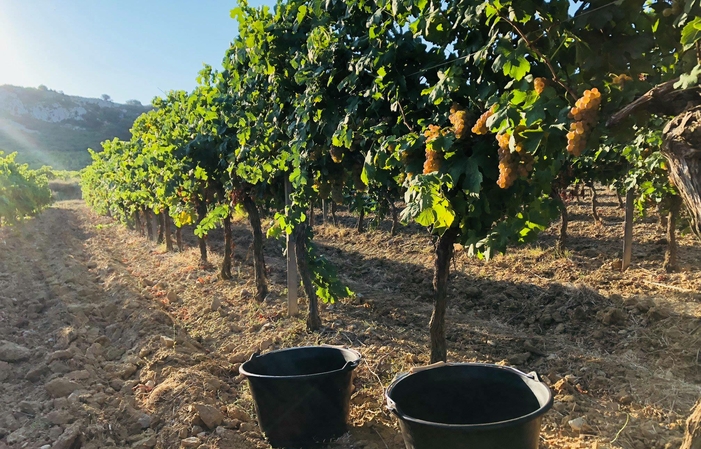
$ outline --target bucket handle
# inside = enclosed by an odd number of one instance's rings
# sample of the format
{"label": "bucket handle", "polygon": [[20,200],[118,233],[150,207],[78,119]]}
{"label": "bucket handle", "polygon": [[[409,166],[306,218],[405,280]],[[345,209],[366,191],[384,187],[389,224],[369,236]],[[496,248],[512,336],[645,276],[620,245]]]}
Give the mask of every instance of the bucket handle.
{"label": "bucket handle", "polygon": [[515,368],[511,367],[509,367],[510,369],[523,376],[540,383],[542,382],[539,378],[538,374],[534,371],[528,372],[530,373],[525,373]]}
{"label": "bucket handle", "polygon": [[[360,357],[359,359],[352,361],[347,361],[344,366],[343,365],[342,371],[351,371],[358,367],[360,363],[361,359]],[[330,348],[348,350],[346,349],[349,349],[342,345],[321,344],[320,346],[322,347],[326,347]],[[358,352],[356,351],[350,350],[353,352]]]}

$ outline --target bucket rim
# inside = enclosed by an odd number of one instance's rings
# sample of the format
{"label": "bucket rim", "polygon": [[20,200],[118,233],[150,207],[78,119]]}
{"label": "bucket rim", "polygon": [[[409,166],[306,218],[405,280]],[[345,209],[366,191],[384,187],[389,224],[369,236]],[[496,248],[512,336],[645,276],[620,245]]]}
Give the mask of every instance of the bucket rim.
{"label": "bucket rim", "polygon": [[[471,362],[465,362],[463,363],[446,363],[439,366],[427,368],[421,370],[415,373],[411,373],[397,376],[387,388],[385,394],[388,409],[393,413],[401,420],[409,421],[414,423],[433,427],[456,430],[460,429],[480,431],[487,430],[492,430],[516,425],[529,422],[543,415],[552,407],[554,399],[551,389],[546,385],[540,381],[535,373],[526,374],[515,368],[511,367],[485,363]],[[536,382],[544,388],[548,396],[546,403],[531,413],[508,420],[474,424],[454,424],[435,422],[421,419],[410,416],[401,411],[390,395],[394,388],[402,381],[413,375],[419,374],[430,370],[446,368],[464,366],[481,367],[505,370],[517,375],[532,382]]]}
{"label": "bucket rim", "polygon": [[[358,351],[340,346],[326,345],[312,345],[308,346],[303,346],[279,349],[262,354],[254,353],[249,360],[241,364],[239,368],[239,373],[247,377],[265,379],[309,379],[346,371],[351,371],[357,367],[362,359],[362,355]],[[304,349],[330,349],[354,356],[354,359],[346,362],[344,366],[338,369],[334,370],[302,375],[272,375],[252,373],[246,369],[246,365],[258,358],[267,356],[273,354],[277,354],[285,352],[291,352]]]}

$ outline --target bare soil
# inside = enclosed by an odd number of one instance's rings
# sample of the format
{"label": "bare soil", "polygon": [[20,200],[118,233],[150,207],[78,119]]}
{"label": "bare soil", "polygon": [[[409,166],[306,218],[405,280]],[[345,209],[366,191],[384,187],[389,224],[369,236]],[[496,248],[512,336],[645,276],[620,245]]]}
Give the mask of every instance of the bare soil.
{"label": "bare soil", "polygon": [[[404,447],[396,420],[384,407],[383,391],[397,374],[428,362],[428,321],[431,313],[432,239],[425,231],[411,225],[392,238],[386,221],[362,234],[355,232],[355,218],[340,213],[340,225],[317,224],[315,242],[358,297],[322,307],[323,331],[311,334],[305,331],[304,316],[287,318],[285,302],[285,263],[279,242],[265,242],[270,294],[264,304],[255,303],[250,229],[243,220],[234,224],[235,258],[232,281],[219,280],[216,267],[198,267],[199,250],[187,231],[185,252],[172,253],[104,217],[96,217],[81,201],[65,201],[15,228],[0,228],[0,361],[0,388],[0,448],[178,448],[184,439],[201,448],[269,448],[257,425],[248,383],[238,374],[238,366],[255,351],[322,343],[354,347],[364,355],[353,384],[350,432],[327,446],[332,449],[399,449]],[[525,372],[536,371],[556,394],[554,407],[544,419],[540,448],[679,448],[685,419],[701,393],[701,246],[689,235],[679,237],[681,272],[668,274],[662,268],[665,247],[664,234],[650,218],[636,221],[633,266],[622,274],[616,265],[621,253],[622,215],[614,196],[601,192],[600,224],[590,218],[590,204],[570,204],[570,248],[562,255],[554,254],[555,225],[536,242],[487,261],[468,258],[459,248],[452,266],[448,319],[449,361],[474,361],[512,365]],[[214,234],[208,239],[212,263],[219,263],[222,237]]]}

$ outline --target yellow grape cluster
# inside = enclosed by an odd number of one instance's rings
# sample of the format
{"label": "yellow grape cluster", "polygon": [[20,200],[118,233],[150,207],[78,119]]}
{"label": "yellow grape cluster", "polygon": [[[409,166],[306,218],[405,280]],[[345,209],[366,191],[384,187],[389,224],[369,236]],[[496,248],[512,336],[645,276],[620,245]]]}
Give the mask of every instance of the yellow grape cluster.
{"label": "yellow grape cluster", "polygon": [[442,159],[440,153],[432,149],[431,143],[443,134],[440,127],[436,125],[429,125],[429,127],[424,134],[426,138],[426,160],[423,169],[423,174],[428,174],[440,170]]}
{"label": "yellow grape cluster", "polygon": [[496,105],[493,105],[489,110],[485,112],[480,116],[475,124],[471,130],[474,134],[479,135],[483,135],[487,134],[489,130],[486,125],[487,120],[496,112]]}
{"label": "yellow grape cluster", "polygon": [[539,96],[544,90],[546,86],[546,79],[541,77],[539,77],[534,79],[534,89]]}
{"label": "yellow grape cluster", "polygon": [[330,154],[332,159],[334,163],[341,163],[343,159],[343,148],[339,147],[332,147],[330,151]]}
{"label": "yellow grape cluster", "polygon": [[626,74],[621,74],[619,75],[613,75],[612,78],[612,83],[619,86],[623,86],[625,82],[631,81],[634,79],[633,78]]}
{"label": "yellow grape cluster", "polygon": [[678,15],[682,12],[684,7],[683,2],[683,0],[673,0],[672,3],[672,7],[670,8],[666,8],[663,10],[663,14],[666,18],[667,17],[674,15]]}
{"label": "yellow grape cluster", "polygon": [[451,107],[449,119],[453,126],[453,130],[455,135],[457,139],[462,139],[466,134],[467,125],[466,122],[467,116],[467,112],[458,105],[456,103]]}
{"label": "yellow grape cluster", "polygon": [[569,117],[573,120],[570,125],[570,130],[567,134],[568,143],[567,146],[567,151],[576,157],[580,156],[585,147],[589,131],[594,127],[598,119],[598,112],[601,101],[601,95],[597,88],[585,91],[583,97],[579,98],[574,107],[570,109]]}
{"label": "yellow grape cluster", "polygon": [[511,152],[509,145],[511,134],[507,132],[499,134],[496,136],[499,147],[498,153],[499,157],[499,178],[496,183],[503,189],[509,188],[520,177],[526,177],[532,171],[534,161],[532,155],[526,152],[522,142],[517,142],[515,148],[516,152]]}

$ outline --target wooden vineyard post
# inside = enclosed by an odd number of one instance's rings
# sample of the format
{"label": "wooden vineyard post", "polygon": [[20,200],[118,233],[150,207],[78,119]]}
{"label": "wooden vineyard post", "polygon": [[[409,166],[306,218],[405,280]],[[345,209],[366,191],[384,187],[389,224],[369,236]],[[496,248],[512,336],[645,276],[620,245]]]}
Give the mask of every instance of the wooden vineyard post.
{"label": "wooden vineyard post", "polygon": [[327,201],[324,199],[322,199],[322,218],[324,223],[327,223],[328,215]]}
{"label": "wooden vineyard post", "polygon": [[625,271],[630,266],[632,258],[633,229],[634,197],[634,189],[632,188],[627,191],[626,198],[624,233],[623,258],[621,267],[621,271]]}
{"label": "wooden vineyard post", "polygon": [[[296,316],[298,312],[298,277],[296,259],[296,248],[294,232],[287,235],[286,243],[287,249],[286,255],[287,269],[287,286],[288,316]],[[290,197],[292,188],[289,179],[285,179],[285,199],[286,205],[289,209],[291,203]]]}

